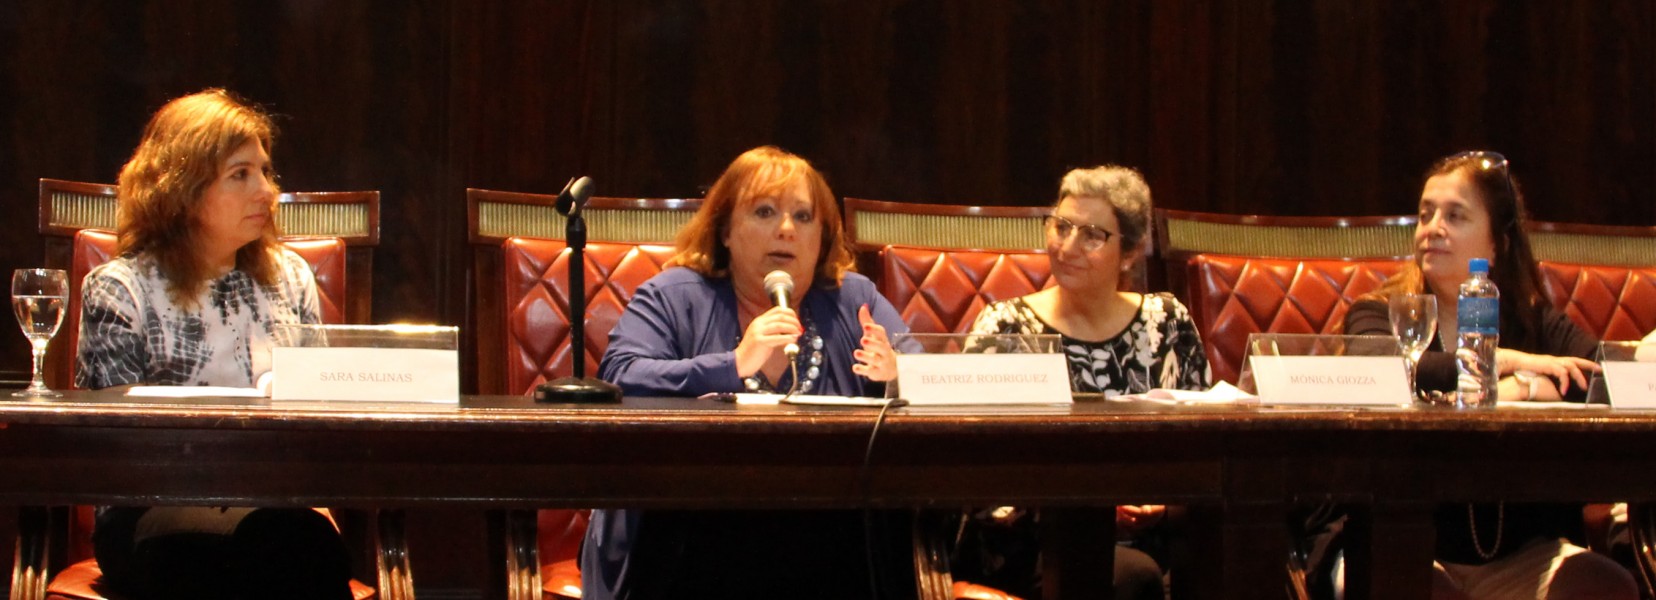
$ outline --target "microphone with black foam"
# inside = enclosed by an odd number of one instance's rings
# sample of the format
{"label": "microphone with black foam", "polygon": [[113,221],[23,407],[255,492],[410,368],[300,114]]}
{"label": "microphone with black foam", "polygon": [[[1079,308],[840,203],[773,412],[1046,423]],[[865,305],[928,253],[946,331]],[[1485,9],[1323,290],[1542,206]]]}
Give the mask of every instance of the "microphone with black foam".
{"label": "microphone with black foam", "polygon": [[568,216],[577,211],[585,204],[592,192],[592,179],[586,175],[576,178],[572,178],[558,195],[554,204],[555,209],[564,216]]}
{"label": "microphone with black foam", "polygon": [[[773,306],[785,308],[789,308],[790,301],[794,288],[793,280],[790,274],[782,270],[773,270],[764,277],[763,284],[766,291],[772,300]],[[791,342],[784,347],[784,351],[790,360],[794,359],[798,354],[800,349],[797,343]]]}

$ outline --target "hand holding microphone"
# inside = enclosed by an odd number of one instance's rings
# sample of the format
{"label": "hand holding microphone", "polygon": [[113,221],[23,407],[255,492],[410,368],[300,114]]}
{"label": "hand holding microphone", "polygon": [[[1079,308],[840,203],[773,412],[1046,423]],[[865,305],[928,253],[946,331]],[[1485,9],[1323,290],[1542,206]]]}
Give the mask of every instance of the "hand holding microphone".
{"label": "hand holding microphone", "polygon": [[[774,308],[790,309],[790,299],[795,287],[791,275],[785,271],[779,270],[773,270],[764,277],[764,287],[772,302]],[[796,358],[800,350],[797,342],[790,342],[784,346],[784,352],[790,360]]]}
{"label": "hand holding microphone", "polygon": [[737,368],[739,376],[746,377],[759,371],[769,359],[773,350],[780,346],[791,361],[799,353],[798,338],[805,332],[796,312],[791,308],[791,298],[793,287],[792,277],[786,272],[778,270],[770,273],[764,278],[764,288],[774,307],[761,314],[749,323],[736,350]]}

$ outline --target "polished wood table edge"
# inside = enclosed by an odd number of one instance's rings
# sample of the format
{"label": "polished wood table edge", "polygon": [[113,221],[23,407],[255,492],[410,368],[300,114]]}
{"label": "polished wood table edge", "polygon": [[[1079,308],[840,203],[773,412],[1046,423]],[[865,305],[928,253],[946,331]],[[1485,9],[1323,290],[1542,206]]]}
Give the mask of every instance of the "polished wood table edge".
{"label": "polished wood table edge", "polygon": [[[110,392],[66,391],[62,398],[43,400],[0,399],[0,425],[26,425],[240,429],[397,429],[402,431],[511,428],[528,425],[538,430],[665,426],[680,430],[698,424],[727,428],[730,422],[751,422],[773,427],[803,427],[825,433],[866,431],[881,412],[877,407],[735,405],[705,399],[661,397],[630,397],[618,405],[537,404],[525,397],[468,395],[458,405],[362,403],[287,403],[245,398],[136,398]],[[1088,401],[1057,405],[976,406],[912,406],[889,409],[881,425],[883,432],[917,426],[998,429],[1015,429],[1036,424],[1049,430],[1154,431],[1198,427],[1210,433],[1290,430],[1451,432],[1656,431],[1656,411],[1631,411],[1602,408],[1501,408],[1493,410],[1461,410],[1416,406],[1378,407],[1218,405],[1170,406],[1144,402]]]}

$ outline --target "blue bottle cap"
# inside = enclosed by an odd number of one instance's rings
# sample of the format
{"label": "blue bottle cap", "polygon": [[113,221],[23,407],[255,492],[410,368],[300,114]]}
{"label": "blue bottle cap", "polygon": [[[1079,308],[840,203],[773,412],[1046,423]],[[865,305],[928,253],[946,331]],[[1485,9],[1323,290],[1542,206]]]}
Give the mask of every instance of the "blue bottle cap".
{"label": "blue bottle cap", "polygon": [[1490,269],[1489,260],[1484,258],[1474,258],[1469,260],[1469,271],[1472,273],[1477,273],[1488,274]]}

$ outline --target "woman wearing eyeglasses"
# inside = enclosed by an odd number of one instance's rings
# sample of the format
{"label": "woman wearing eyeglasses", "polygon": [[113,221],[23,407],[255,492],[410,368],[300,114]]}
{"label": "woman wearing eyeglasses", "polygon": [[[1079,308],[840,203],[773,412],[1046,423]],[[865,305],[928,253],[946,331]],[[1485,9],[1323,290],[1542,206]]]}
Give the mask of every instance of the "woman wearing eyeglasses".
{"label": "woman wearing eyeglasses", "polygon": [[[1346,332],[1357,335],[1391,335],[1386,298],[1399,293],[1429,293],[1438,297],[1439,331],[1417,366],[1416,380],[1421,391],[1453,392],[1458,377],[1452,353],[1444,352],[1444,340],[1455,340],[1458,285],[1469,276],[1468,262],[1475,257],[1491,260],[1491,277],[1500,290],[1499,400],[1584,400],[1588,374],[1599,369],[1590,359],[1598,343],[1545,300],[1539,289],[1540,277],[1523,224],[1525,213],[1521,192],[1509,174],[1507,159],[1493,152],[1467,152],[1442,159],[1428,170],[1418,205],[1419,219],[1414,237],[1416,259],[1375,291],[1353,305],[1344,322]],[[1437,598],[1637,598],[1630,574],[1609,559],[1570,543],[1566,538],[1581,539],[1581,504],[1502,503],[1446,504],[1435,515],[1438,566],[1434,592]]]}
{"label": "woman wearing eyeglasses", "polygon": [[[1151,215],[1150,189],[1142,177],[1133,169],[1110,165],[1070,171],[1061,181],[1058,200],[1045,222],[1048,256],[1056,285],[1030,295],[991,304],[979,314],[971,333],[1059,334],[1069,366],[1072,391],[1110,396],[1144,392],[1154,388],[1207,389],[1210,375],[1200,335],[1186,308],[1170,293],[1143,294],[1120,290],[1123,277],[1144,254],[1143,240]],[[1027,598],[1040,596],[1034,518],[1020,509],[1003,507],[971,516],[955,564],[956,579],[989,585]],[[1116,598],[1162,598],[1160,570],[1149,556],[1135,549],[1117,547],[1115,576]],[[1118,506],[1118,535],[1132,535],[1158,523],[1166,512],[1163,506]]]}

